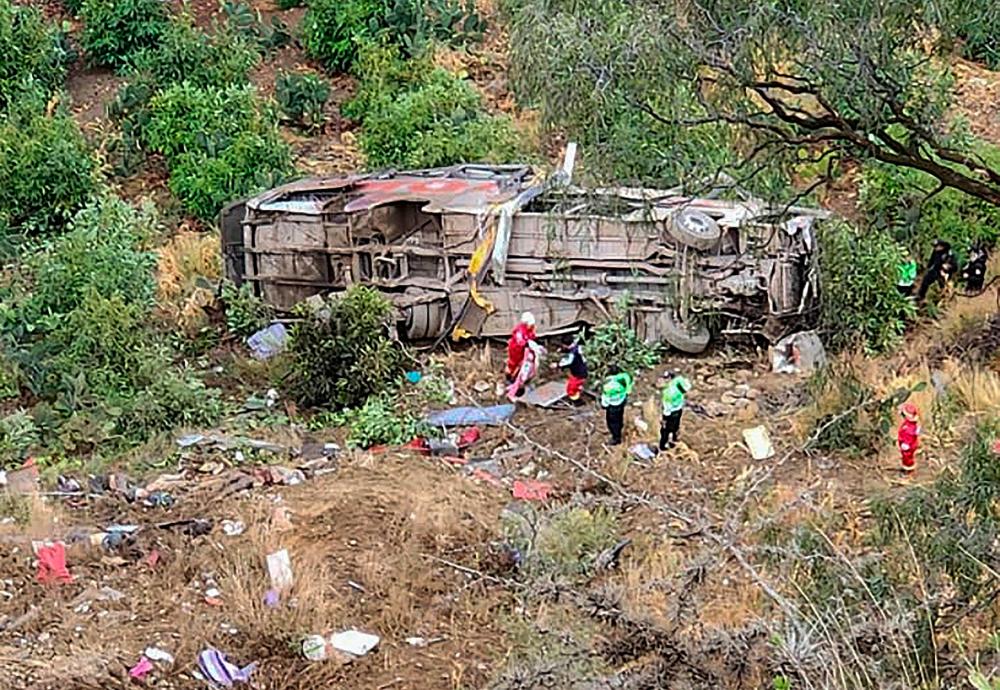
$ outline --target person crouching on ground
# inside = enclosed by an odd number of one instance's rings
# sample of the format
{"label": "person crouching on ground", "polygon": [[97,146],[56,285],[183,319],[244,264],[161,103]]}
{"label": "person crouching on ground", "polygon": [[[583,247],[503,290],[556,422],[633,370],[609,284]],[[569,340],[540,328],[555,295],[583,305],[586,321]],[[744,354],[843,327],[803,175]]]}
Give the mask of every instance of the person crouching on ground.
{"label": "person crouching on ground", "polygon": [[606,422],[610,436],[610,446],[621,445],[624,422],[624,411],[628,397],[632,390],[634,383],[633,377],[616,364],[609,367],[609,374],[602,385],[601,405],[605,408]]}
{"label": "person crouching on ground", "polygon": [[897,444],[900,452],[901,462],[901,468],[903,472],[908,473],[915,471],[915,457],[919,444],[919,437],[922,431],[919,422],[918,408],[912,403],[906,403],[899,408],[903,419],[898,429],[897,436]]}
{"label": "person crouching on ground", "polygon": [[535,316],[530,312],[524,312],[521,316],[520,322],[515,326],[508,341],[507,348],[508,355],[507,362],[507,383],[512,383],[518,375],[525,356],[525,351],[529,342],[536,340],[535,323]]}
{"label": "person crouching on ground", "polygon": [[673,371],[667,371],[661,377],[666,383],[662,392],[662,412],[659,445],[659,451],[665,451],[673,448],[678,440],[681,416],[686,403],[686,394],[690,392],[692,385],[689,380]]}
{"label": "person crouching on ground", "polygon": [[572,336],[566,336],[561,347],[564,355],[557,364],[559,368],[567,369],[569,373],[566,384],[566,394],[572,404],[577,405],[582,403],[581,397],[588,375],[588,370],[581,346]]}

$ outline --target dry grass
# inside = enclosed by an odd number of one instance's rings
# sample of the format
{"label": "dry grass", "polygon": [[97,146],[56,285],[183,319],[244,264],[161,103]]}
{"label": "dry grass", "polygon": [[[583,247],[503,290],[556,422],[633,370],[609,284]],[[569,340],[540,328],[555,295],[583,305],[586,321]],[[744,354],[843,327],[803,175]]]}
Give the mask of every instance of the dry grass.
{"label": "dry grass", "polygon": [[206,321],[205,308],[214,304],[214,291],[212,287],[221,277],[221,267],[218,237],[213,233],[200,233],[181,228],[168,242],[158,249],[157,288],[158,304],[165,317],[188,333],[196,332]]}
{"label": "dry grass", "polygon": [[996,372],[978,367],[964,367],[949,359],[944,365],[943,369],[950,379],[949,389],[958,399],[966,410],[974,415],[989,414],[995,414],[1000,408],[1000,376]]}

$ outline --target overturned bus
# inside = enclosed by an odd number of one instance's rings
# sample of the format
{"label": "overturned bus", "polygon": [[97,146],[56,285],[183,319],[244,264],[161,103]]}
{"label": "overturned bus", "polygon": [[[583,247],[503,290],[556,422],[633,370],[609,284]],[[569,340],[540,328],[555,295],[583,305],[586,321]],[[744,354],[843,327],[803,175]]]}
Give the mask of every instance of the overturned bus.
{"label": "overturned bus", "polygon": [[755,199],[688,198],[676,190],[617,188],[580,188],[569,183],[569,166],[543,180],[528,166],[460,165],[446,168],[296,181],[226,207],[221,218],[225,276],[238,284],[249,283],[254,293],[283,313],[313,295],[339,291],[359,283],[377,288],[395,304],[400,338],[416,343],[452,338],[505,336],[523,311],[534,312],[539,335],[555,334],[623,315],[645,340],[665,341],[683,352],[700,353],[714,335],[738,333],[778,337],[812,315],[818,302],[815,226],[826,214],[809,208],[772,208]]}

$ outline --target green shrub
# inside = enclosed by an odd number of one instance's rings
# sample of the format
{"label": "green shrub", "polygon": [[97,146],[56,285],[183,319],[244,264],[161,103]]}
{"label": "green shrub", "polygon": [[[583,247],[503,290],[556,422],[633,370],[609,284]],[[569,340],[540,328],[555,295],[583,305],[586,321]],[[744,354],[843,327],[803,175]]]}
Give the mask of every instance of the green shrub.
{"label": "green shrub", "polygon": [[140,74],[157,87],[162,88],[185,81],[199,87],[212,87],[216,88],[247,83],[249,71],[260,61],[260,55],[252,41],[230,30],[220,29],[211,34],[199,30],[189,17],[176,17],[165,26],[157,42],[137,52],[131,62],[132,82]]}
{"label": "green shrub", "polygon": [[264,25],[261,20],[260,12],[241,0],[223,0],[222,9],[226,17],[226,24],[229,31],[245,39],[265,52],[280,48],[290,43],[292,38],[287,26],[277,17],[272,16],[269,26]]}
{"label": "green shrub", "polygon": [[[0,224],[22,234],[32,235],[59,229],[95,190],[96,164],[76,122],[61,107],[46,115],[44,105],[35,101],[31,103],[20,102],[11,106],[17,111],[0,116]],[[25,98],[31,101],[42,94],[35,92]]]}
{"label": "green shrub", "polygon": [[276,0],[276,6],[281,10],[286,10],[301,6],[304,2],[304,0]]}
{"label": "green shrub", "polygon": [[201,152],[214,157],[231,144],[236,137],[247,132],[263,133],[273,129],[273,123],[265,112],[253,86],[199,87],[189,83],[179,83],[171,86],[153,96],[150,102],[150,120],[143,130],[143,139],[150,150],[164,155],[169,165],[173,165],[182,154]]}
{"label": "green shrub", "polygon": [[385,20],[389,36],[410,56],[423,54],[432,41],[454,45],[481,40],[487,24],[478,12],[474,0],[387,0]]}
{"label": "green shrub", "polygon": [[308,0],[307,11],[303,21],[303,42],[307,53],[322,64],[325,69],[332,72],[346,71],[353,65],[357,52],[357,42],[374,38],[384,26],[384,9],[382,0]]}
{"label": "green shrub", "polygon": [[401,409],[393,400],[391,396],[383,394],[370,397],[361,407],[347,412],[346,419],[348,430],[347,444],[352,447],[367,448],[376,445],[399,445],[407,443],[417,436],[425,435],[431,431],[414,413]]}
{"label": "green shrub", "polygon": [[120,66],[126,64],[129,58],[141,49],[153,45],[158,41],[168,22],[166,4],[161,0],[116,0],[112,3],[105,0],[84,0],[79,14],[85,25],[81,39],[82,44],[91,61],[99,65]]}
{"label": "green shrub", "polygon": [[[930,176],[916,170],[870,162],[862,170],[859,197],[861,207],[870,221],[879,227],[889,228],[897,240],[922,257],[928,256],[936,238],[950,241],[961,261],[971,245],[980,242],[993,246],[1000,237],[1000,207],[953,189],[937,189],[938,185]],[[1000,151],[981,144],[982,155],[1000,160]]]}
{"label": "green shrub", "polygon": [[329,300],[324,309],[314,313],[303,307],[299,313],[303,320],[292,326],[288,351],[290,363],[289,386],[294,397],[303,404],[336,408],[353,408],[363,406],[369,397],[391,389],[399,380],[404,368],[405,354],[399,343],[390,336],[389,324],[393,310],[392,306],[378,291],[362,286],[355,286]]}
{"label": "green shrub", "polygon": [[274,315],[273,309],[262,299],[253,294],[252,288],[249,283],[245,283],[238,287],[230,281],[226,280],[222,283],[221,294],[221,300],[225,310],[227,329],[231,332],[241,337],[247,337],[265,327],[272,322]]}
{"label": "green shrub", "polygon": [[615,320],[598,325],[583,339],[583,350],[592,376],[599,381],[608,375],[610,366],[616,364],[634,375],[642,370],[654,367],[659,363],[663,353],[660,345],[647,343],[639,338],[635,332],[623,320]]}
{"label": "green shrub", "polygon": [[194,374],[184,369],[168,368],[146,383],[145,387],[123,405],[120,414],[115,416],[116,431],[130,443],[140,443],[157,433],[186,428],[201,428],[218,423],[224,411],[219,389],[209,388]]}
{"label": "green shrub", "polygon": [[66,11],[73,15],[78,15],[81,11],[84,0],[62,0],[62,4]]}
{"label": "green shrub", "polygon": [[25,455],[31,448],[39,443],[39,431],[33,419],[25,409],[20,409],[0,418],[0,467],[10,467],[21,463]]}
{"label": "green shrub", "polygon": [[510,514],[505,518],[504,531],[508,540],[522,555],[522,571],[530,577],[557,580],[575,580],[586,577],[592,570],[595,560],[604,550],[614,545],[618,535],[618,526],[614,514],[602,508],[591,510],[580,507],[567,506],[544,514],[529,513],[525,515]]}
{"label": "green shrub", "polygon": [[156,263],[155,255],[142,246],[158,226],[152,205],[138,209],[117,197],[109,195],[92,202],[76,214],[69,226],[68,232],[54,240],[47,248],[31,257],[27,263],[32,289],[22,313],[33,329],[41,328],[80,307],[90,292],[105,298],[121,297],[148,310],[153,307],[155,290],[153,274]]}
{"label": "green shrub", "polygon": [[202,151],[195,151],[179,156],[171,170],[169,186],[174,195],[181,201],[185,209],[201,220],[212,222],[226,203],[275,186],[288,179],[292,175],[291,155],[287,144],[275,134],[262,135],[252,132],[245,132],[236,136],[232,142],[214,156]]}
{"label": "green shrub", "polygon": [[470,83],[440,69],[431,72],[425,81],[398,93],[390,92],[375,99],[362,117],[363,128],[358,141],[370,167],[432,167],[464,162],[509,162],[519,157],[519,144],[517,134],[509,117],[488,115],[484,110],[481,97]]}
{"label": "green shrub", "polygon": [[884,351],[896,343],[904,331],[906,319],[914,315],[913,303],[900,294],[896,287],[898,268],[904,257],[903,249],[886,231],[873,228],[863,232],[840,221],[821,224],[818,238],[822,301],[820,320],[828,345],[835,350],[858,345],[870,352]]}
{"label": "green shrub", "polygon": [[24,90],[27,82],[33,82],[48,96],[63,84],[67,65],[73,58],[65,38],[65,31],[46,23],[40,10],[34,7],[14,4],[8,0],[0,0],[0,112],[6,109],[14,98]]}
{"label": "green shrub", "polygon": [[290,121],[309,128],[316,128],[322,125],[325,120],[323,109],[330,95],[330,85],[317,75],[311,74],[280,72],[276,80],[276,99],[285,118]]}

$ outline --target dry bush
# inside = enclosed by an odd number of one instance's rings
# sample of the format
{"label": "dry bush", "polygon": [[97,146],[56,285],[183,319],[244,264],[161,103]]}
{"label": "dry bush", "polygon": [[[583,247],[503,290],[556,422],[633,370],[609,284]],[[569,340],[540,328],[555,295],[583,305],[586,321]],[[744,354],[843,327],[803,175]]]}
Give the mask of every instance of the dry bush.
{"label": "dry bush", "polygon": [[160,309],[169,320],[190,334],[205,324],[204,308],[212,305],[215,300],[213,285],[221,278],[221,265],[218,237],[211,233],[200,233],[182,229],[157,251],[158,260],[157,275],[157,299]]}
{"label": "dry bush", "polygon": [[963,367],[952,360],[945,362],[943,369],[950,379],[948,390],[953,393],[968,412],[975,414],[994,414],[1000,407],[1000,376],[995,372],[975,366]]}

